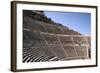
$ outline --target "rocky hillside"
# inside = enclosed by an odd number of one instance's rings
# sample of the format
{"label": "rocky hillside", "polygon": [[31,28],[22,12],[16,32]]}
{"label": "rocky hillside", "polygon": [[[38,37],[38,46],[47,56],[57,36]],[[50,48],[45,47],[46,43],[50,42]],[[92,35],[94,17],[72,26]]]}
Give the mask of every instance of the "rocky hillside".
{"label": "rocky hillside", "polygon": [[49,18],[46,16],[45,15],[43,11],[34,11],[24,10],[23,12],[24,16],[23,17],[24,20],[23,25],[24,23],[23,27],[27,29],[29,29],[33,31],[47,32],[49,33],[60,34],[76,35],[80,35],[80,33],[76,31],[72,30],[65,26],[59,23],[54,22],[51,18]]}

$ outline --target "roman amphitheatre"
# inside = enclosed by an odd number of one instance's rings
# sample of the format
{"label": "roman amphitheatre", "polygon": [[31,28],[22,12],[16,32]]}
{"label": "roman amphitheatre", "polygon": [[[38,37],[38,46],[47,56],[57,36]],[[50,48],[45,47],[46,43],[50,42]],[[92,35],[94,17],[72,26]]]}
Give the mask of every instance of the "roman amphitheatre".
{"label": "roman amphitheatre", "polygon": [[62,26],[64,25],[59,23],[54,22],[51,18],[49,18],[45,15],[43,11],[37,11],[27,10],[23,10],[23,63],[38,62],[44,62],[61,61],[67,61],[81,59],[85,60],[86,59],[91,59],[91,46],[90,42],[91,44],[90,36],[84,35],[83,35],[80,33],[71,29],[66,26]]}

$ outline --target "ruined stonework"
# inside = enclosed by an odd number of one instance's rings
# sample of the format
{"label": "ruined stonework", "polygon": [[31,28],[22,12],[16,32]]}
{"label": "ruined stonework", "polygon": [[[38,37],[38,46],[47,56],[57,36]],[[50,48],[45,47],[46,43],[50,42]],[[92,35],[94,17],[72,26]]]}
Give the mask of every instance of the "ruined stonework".
{"label": "ruined stonework", "polygon": [[55,61],[63,61],[79,59],[90,59],[91,57],[91,53],[90,49],[91,44],[89,43],[91,43],[90,36],[84,36],[80,33],[76,31],[72,30],[71,29],[67,27],[62,24],[54,22],[51,18],[49,18],[45,15],[43,11],[37,11],[27,10],[23,10],[23,62],[44,62],[48,61],[46,62]]}

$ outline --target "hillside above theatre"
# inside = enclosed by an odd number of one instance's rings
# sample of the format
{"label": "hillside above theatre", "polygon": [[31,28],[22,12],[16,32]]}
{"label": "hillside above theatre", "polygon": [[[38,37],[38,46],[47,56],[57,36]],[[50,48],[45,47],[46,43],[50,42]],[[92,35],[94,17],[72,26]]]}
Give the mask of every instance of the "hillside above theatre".
{"label": "hillside above theatre", "polygon": [[50,18],[47,17],[43,11],[37,11],[27,10],[23,10],[23,28],[26,29],[33,30],[31,31],[43,32],[56,34],[60,34],[73,35],[80,35],[82,34],[78,32],[71,29],[66,26],[62,25],[64,24],[57,23]]}

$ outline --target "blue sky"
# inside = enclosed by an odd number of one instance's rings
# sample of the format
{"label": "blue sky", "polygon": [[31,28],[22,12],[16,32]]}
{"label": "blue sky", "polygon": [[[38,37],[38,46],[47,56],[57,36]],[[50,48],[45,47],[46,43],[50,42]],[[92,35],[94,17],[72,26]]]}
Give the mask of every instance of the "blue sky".
{"label": "blue sky", "polygon": [[44,11],[45,15],[50,18],[54,21],[58,23],[60,23],[70,28],[71,29],[72,29],[81,33],[82,34],[88,35],[91,34],[91,14],[90,13],[86,13],[72,12],[60,12],[48,11]]}

